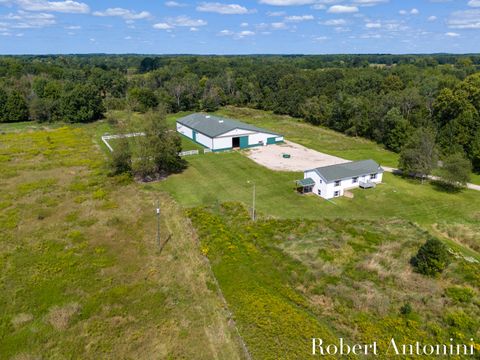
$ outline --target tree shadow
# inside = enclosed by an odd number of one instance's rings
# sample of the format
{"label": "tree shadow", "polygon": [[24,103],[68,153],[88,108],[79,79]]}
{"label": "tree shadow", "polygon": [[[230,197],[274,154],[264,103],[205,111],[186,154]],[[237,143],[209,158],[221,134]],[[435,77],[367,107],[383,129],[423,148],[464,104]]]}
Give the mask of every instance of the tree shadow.
{"label": "tree shadow", "polygon": [[460,193],[463,189],[463,187],[454,185],[450,183],[444,182],[446,181],[436,180],[432,180],[431,183],[434,189],[441,192],[449,193],[453,194]]}

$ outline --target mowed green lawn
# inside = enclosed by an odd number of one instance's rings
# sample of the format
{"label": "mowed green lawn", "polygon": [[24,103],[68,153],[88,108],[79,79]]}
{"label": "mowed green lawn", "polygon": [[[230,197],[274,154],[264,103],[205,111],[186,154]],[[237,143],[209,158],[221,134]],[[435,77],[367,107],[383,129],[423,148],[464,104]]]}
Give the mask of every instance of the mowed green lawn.
{"label": "mowed green lawn", "polygon": [[[342,197],[330,202],[314,195],[300,195],[294,191],[294,180],[302,177],[301,173],[272,171],[255,163],[240,152],[218,153],[186,157],[190,166],[184,173],[173,175],[164,181],[146,186],[166,191],[171,194],[179,203],[186,207],[209,205],[226,201],[240,201],[251,207],[253,188],[252,182],[256,183],[256,210],[263,215],[284,218],[341,218],[364,219],[390,218],[395,217],[405,219],[432,230],[438,223],[449,225],[460,224],[477,233],[480,232],[480,192],[469,190],[456,193],[445,193],[429,183],[422,184],[416,181],[402,178],[388,173],[384,174],[384,183],[374,189],[366,190],[354,190],[354,199]],[[469,253],[476,256],[479,254]]]}

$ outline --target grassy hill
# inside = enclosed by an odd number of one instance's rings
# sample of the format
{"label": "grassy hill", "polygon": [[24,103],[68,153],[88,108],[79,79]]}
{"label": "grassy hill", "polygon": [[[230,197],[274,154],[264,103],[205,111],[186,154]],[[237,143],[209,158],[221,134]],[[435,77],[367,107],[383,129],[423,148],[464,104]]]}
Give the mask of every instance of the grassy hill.
{"label": "grassy hill", "polygon": [[[217,291],[211,271],[198,250],[194,237],[181,208],[164,193],[152,193],[123,177],[111,178],[107,176],[104,154],[92,140],[98,141],[98,132],[105,129],[105,124],[100,123],[76,128],[71,126],[45,130],[16,126],[0,136],[0,285],[0,358],[36,359],[47,358],[117,359],[122,358],[149,359],[155,358],[240,359],[242,354],[234,329],[228,323],[229,316]],[[156,242],[156,219],[154,202],[159,198],[163,215],[161,225],[162,242],[172,235],[161,254]]]}
{"label": "grassy hill", "polygon": [[390,358],[384,355],[393,336],[398,343],[414,343],[418,341],[425,344],[450,343],[450,337],[461,343],[467,343],[478,334],[480,307],[480,264],[472,264],[457,259],[440,278],[429,278],[413,272],[409,260],[428,237],[428,233],[404,220],[382,220],[362,221],[350,219],[295,220],[261,219],[253,224],[245,207],[235,202],[209,208],[198,208],[188,211],[199,233],[203,251],[210,259],[214,272],[235,315],[241,332],[254,359],[302,359],[311,356],[311,337],[322,338],[325,343],[338,343],[338,338],[345,338],[349,344],[378,342],[381,358]]}

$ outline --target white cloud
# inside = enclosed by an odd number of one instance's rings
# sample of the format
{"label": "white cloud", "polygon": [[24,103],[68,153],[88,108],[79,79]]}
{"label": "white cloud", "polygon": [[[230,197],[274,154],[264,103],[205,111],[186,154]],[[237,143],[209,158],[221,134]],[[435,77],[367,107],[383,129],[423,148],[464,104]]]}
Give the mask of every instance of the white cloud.
{"label": "white cloud", "polygon": [[410,9],[412,10],[400,10],[399,13],[401,15],[407,15],[409,14],[414,15],[418,15],[420,13],[418,9],[414,8]]}
{"label": "white cloud", "polygon": [[326,36],[317,36],[313,38],[313,41],[320,42],[320,41],[324,41],[330,39]]}
{"label": "white cloud", "polygon": [[56,20],[54,15],[46,13],[31,13],[20,10],[16,13],[10,13],[1,17],[1,18],[10,22],[1,24],[7,28],[18,29],[41,28],[51,26],[56,24]]}
{"label": "white cloud", "polygon": [[320,23],[320,24],[328,26],[341,26],[346,24],[346,21],[343,19],[332,19],[325,21]]}
{"label": "white cloud", "polygon": [[207,21],[200,19],[193,19],[187,16],[182,15],[172,19],[169,19],[168,23],[174,26],[187,27],[195,27],[204,26],[208,24]]}
{"label": "white cloud", "polygon": [[77,30],[81,29],[81,26],[75,25],[71,25],[73,26],[66,26],[65,29],[70,30]]}
{"label": "white cloud", "polygon": [[312,9],[317,10],[324,10],[326,7],[326,5],[322,4],[318,3],[320,4],[316,4],[312,5]]}
{"label": "white cloud", "polygon": [[127,9],[121,8],[109,8],[104,11],[96,11],[92,14],[95,16],[104,17],[120,17],[126,20],[137,20],[146,19],[151,17],[150,13],[146,11],[136,12]]}
{"label": "white cloud", "polygon": [[355,13],[359,11],[358,7],[354,6],[342,5],[334,5],[329,8],[327,12],[330,13]]}
{"label": "white cloud", "polygon": [[287,28],[286,24],[282,22],[275,22],[271,24],[272,29],[278,30],[285,29]]}
{"label": "white cloud", "polygon": [[364,34],[360,35],[360,38],[363,39],[378,39],[382,38],[382,35],[380,34]]}
{"label": "white cloud", "polygon": [[473,7],[480,7],[480,0],[471,0],[468,2],[468,6]]}
{"label": "white cloud", "polygon": [[198,32],[199,30],[199,29],[195,27],[191,27],[189,30],[189,31],[194,32]]}
{"label": "white cloud", "polygon": [[223,30],[218,33],[219,36],[231,36],[235,39],[242,39],[246,37],[254,36],[255,34],[255,32],[247,30],[236,32],[229,30]]}
{"label": "white cloud", "polygon": [[123,38],[126,40],[130,40],[133,38],[131,36],[127,36]]}
{"label": "white cloud", "polygon": [[453,32],[449,32],[445,33],[446,36],[451,37],[459,37],[460,35],[460,34]]}
{"label": "white cloud", "polygon": [[22,9],[30,11],[45,11],[67,13],[89,13],[90,9],[87,4],[70,0],[62,1],[31,0],[16,0],[16,4],[18,4]]}
{"label": "white cloud", "polygon": [[278,17],[286,15],[287,14],[283,11],[278,11],[274,12],[267,12],[267,16],[274,17]]}
{"label": "white cloud", "polygon": [[247,27],[250,25],[246,22],[244,22],[239,25],[242,27]]}
{"label": "white cloud", "polygon": [[176,2],[178,1],[167,1],[166,3],[165,1],[165,6],[170,7],[185,7],[186,5],[187,4]]}
{"label": "white cloud", "polygon": [[166,23],[157,23],[153,25],[153,28],[161,30],[168,30],[173,28],[174,27]]}
{"label": "white cloud", "polygon": [[242,31],[238,34],[242,37],[248,36],[252,36],[255,35],[255,32],[246,30],[244,31]]}
{"label": "white cloud", "polygon": [[438,20],[437,19],[437,17],[432,15],[433,16],[429,16],[427,20],[431,22]]}
{"label": "white cloud", "polygon": [[454,12],[451,16],[447,23],[449,28],[456,29],[480,29],[480,9],[470,9],[472,10],[458,11]]}
{"label": "white cloud", "polygon": [[365,27],[369,29],[380,28],[382,27],[382,24],[377,22],[369,22],[365,24]]}
{"label": "white cloud", "polygon": [[288,6],[303,5],[307,5],[316,3],[316,0],[260,0],[260,3],[263,4],[277,6]]}
{"label": "white cloud", "polygon": [[202,12],[210,12],[222,14],[245,14],[253,12],[255,10],[250,10],[243,6],[236,4],[226,4],[215,2],[204,2],[197,6],[196,10]]}
{"label": "white cloud", "polygon": [[386,3],[390,0],[355,0],[352,2],[360,6],[373,6],[377,5],[381,3]]}
{"label": "white cloud", "polygon": [[298,15],[293,16],[289,16],[285,17],[285,21],[290,22],[298,22],[309,21],[314,20],[314,17],[311,15]]}

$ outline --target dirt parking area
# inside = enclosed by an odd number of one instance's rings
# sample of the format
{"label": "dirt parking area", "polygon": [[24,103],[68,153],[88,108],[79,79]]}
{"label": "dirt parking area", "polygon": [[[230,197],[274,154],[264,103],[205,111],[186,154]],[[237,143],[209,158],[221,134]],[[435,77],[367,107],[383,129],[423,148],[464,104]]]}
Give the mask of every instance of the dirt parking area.
{"label": "dirt parking area", "polygon": [[[248,157],[250,158],[259,164],[273,170],[282,171],[302,171],[319,167],[349,162],[349,161],[341,158],[325,154],[305,147],[296,143],[285,141],[285,144],[271,145],[253,148],[248,151]],[[291,158],[284,158],[282,154],[289,154]]]}

